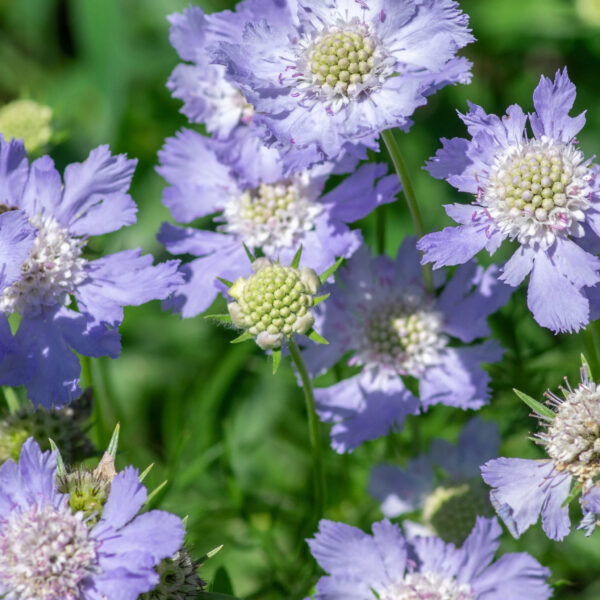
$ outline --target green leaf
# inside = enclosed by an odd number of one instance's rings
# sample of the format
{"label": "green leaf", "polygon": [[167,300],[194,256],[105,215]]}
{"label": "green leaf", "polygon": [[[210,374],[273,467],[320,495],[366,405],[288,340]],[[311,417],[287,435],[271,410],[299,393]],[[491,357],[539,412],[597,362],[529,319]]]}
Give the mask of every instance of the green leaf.
{"label": "green leaf", "polygon": [[291,264],[292,267],[297,269],[299,266],[303,249],[303,245],[300,245],[299,249],[298,249],[293,258]]}
{"label": "green leaf", "polygon": [[107,453],[115,460],[116,460],[119,438],[120,430],[120,423],[117,423],[113,432],[109,445],[107,449]]}
{"label": "green leaf", "polygon": [[329,344],[329,342],[313,329],[306,335],[310,338],[310,339],[319,344]]}
{"label": "green leaf", "polygon": [[217,570],[214,577],[212,585],[212,590],[219,592],[220,594],[224,594],[233,595],[233,589],[230,577],[229,576],[225,567],[221,566]]}
{"label": "green leaf", "polygon": [[210,592],[202,592],[198,597],[199,600],[239,600],[235,597],[230,595],[220,593]]}
{"label": "green leaf", "polygon": [[221,322],[230,323],[232,322],[231,316],[228,314],[213,314],[209,315],[205,315],[204,318],[206,319],[217,320]]}
{"label": "green leaf", "polygon": [[245,332],[230,342],[231,344],[235,344],[243,342],[253,338],[253,336],[249,331],[245,331]]}
{"label": "green leaf", "polygon": [[148,504],[167,484],[168,482],[169,481],[165,480],[157,487],[151,492],[149,493],[147,498],[144,504]]}
{"label": "green leaf", "polygon": [[57,463],[56,467],[56,472],[59,477],[65,476],[67,473],[65,465],[61,455],[60,451],[53,440],[49,438],[50,447],[52,451],[56,452]]}
{"label": "green leaf", "polygon": [[154,466],[154,463],[151,463],[139,476],[139,481],[142,482],[150,472]]}
{"label": "green leaf", "polygon": [[216,279],[220,281],[229,288],[233,285],[233,282],[230,281],[226,279],[220,277],[216,277]]}
{"label": "green leaf", "polygon": [[543,404],[535,400],[526,394],[520,391],[513,387],[513,390],[518,397],[535,412],[541,416],[546,417],[550,419],[554,419],[555,415],[554,411],[549,408]]}
{"label": "green leaf", "polygon": [[256,258],[246,245],[247,244],[243,243],[243,247],[250,262],[254,262],[256,259]]}
{"label": "green leaf", "polygon": [[323,285],[331,275],[335,273],[344,260],[344,257],[339,257],[336,262],[319,276],[320,281]]}
{"label": "green leaf", "polygon": [[281,360],[281,349],[279,348],[280,349],[275,349],[272,351],[273,361],[273,374],[277,374],[276,373],[279,367]]}
{"label": "green leaf", "polygon": [[592,369],[587,359],[583,353],[580,354],[581,358],[582,366],[586,369],[587,373],[589,379],[593,381]]}
{"label": "green leaf", "polygon": [[583,485],[582,483],[577,483],[573,488],[566,499],[565,500],[562,504],[561,507],[563,507],[567,506],[581,493]]}
{"label": "green leaf", "polygon": [[330,293],[329,293],[319,296],[313,298],[313,306],[315,306],[325,300],[330,296]]}

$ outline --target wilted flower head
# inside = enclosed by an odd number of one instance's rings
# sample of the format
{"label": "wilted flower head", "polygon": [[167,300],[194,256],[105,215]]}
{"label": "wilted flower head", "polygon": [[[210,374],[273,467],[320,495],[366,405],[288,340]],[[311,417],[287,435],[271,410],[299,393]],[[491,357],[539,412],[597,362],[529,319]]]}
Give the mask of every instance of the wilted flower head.
{"label": "wilted flower head", "polygon": [[[404,470],[391,464],[379,464],[373,468],[369,485],[369,492],[381,502],[381,509],[386,517],[392,518],[408,512],[422,510],[422,520],[428,531],[441,537],[444,541],[461,544],[473,528],[477,516],[491,516],[492,510],[485,487],[481,481],[479,466],[485,461],[498,455],[500,440],[497,426],[493,423],[484,422],[479,418],[473,418],[465,426],[460,435],[457,445],[452,445],[445,440],[437,439],[432,442],[430,452],[409,462]],[[405,529],[408,523],[404,520]]]}
{"label": "wilted flower head", "polygon": [[354,162],[326,163],[284,177],[279,161],[272,161],[273,169],[265,168],[259,174],[257,185],[247,185],[244,168],[234,169],[218,157],[215,141],[186,129],[174,138],[170,138],[159,154],[161,165],[157,171],[171,184],[164,192],[164,201],[177,221],[188,222],[205,215],[214,215],[217,232],[175,227],[165,223],[160,230],[159,239],[174,254],[188,253],[199,257],[181,268],[187,280],[165,305],[181,312],[184,317],[194,316],[208,308],[222,287],[216,277],[233,278],[240,274],[240,265],[245,263],[244,243],[252,252],[259,249],[270,258],[288,264],[300,246],[304,249],[301,264],[323,271],[339,256],[349,257],[361,244],[362,236],[358,230],[350,230],[348,224],[364,217],[381,204],[392,202],[399,189],[396,177],[389,176],[385,165],[367,164],[360,167],[341,183],[324,194],[324,187],[328,177],[335,172],[345,172],[353,167]]}
{"label": "wilted flower head", "polygon": [[392,0],[328,0],[318,3],[306,0],[298,0],[296,11],[272,7],[267,18],[248,18],[241,43],[234,40],[220,43],[218,61],[227,66],[230,79],[238,85],[255,110],[255,118],[265,125],[283,148],[314,148],[328,158],[335,158],[346,144],[365,143],[370,146],[381,131],[392,127],[410,128],[410,116],[418,106],[425,104],[427,96],[446,84],[470,81],[470,62],[456,57],[456,51],[473,41],[466,16],[459,11],[457,3],[447,0],[396,1]]}
{"label": "wilted flower head", "polygon": [[[34,404],[48,406],[66,404],[81,393],[78,386],[80,370],[78,359],[73,350],[87,356],[118,356],[120,352],[119,326],[123,318],[123,306],[138,305],[156,298],[166,298],[181,278],[177,271],[177,260],[152,267],[152,256],[141,256],[141,249],[124,251],[94,260],[87,259],[83,251],[90,236],[112,232],[135,222],[136,205],[127,193],[135,167],[135,161],[126,159],[124,155],[112,156],[107,146],[96,148],[85,162],[70,165],[65,169],[64,185],[50,157],[45,156],[28,165],[22,145],[6,144],[0,137],[0,154],[10,167],[18,166],[9,186],[9,208],[19,208],[26,214],[37,234],[29,254],[20,265],[20,278],[0,293],[0,347],[5,348],[6,354],[0,365],[0,385],[25,385]],[[12,337],[5,316],[20,314],[20,323],[16,334]],[[75,298],[79,313],[70,307]]]}
{"label": "wilted flower head", "polygon": [[69,464],[86,458],[92,455],[94,449],[92,444],[86,435],[86,421],[90,418],[92,403],[91,390],[87,390],[70,405],[58,408],[46,409],[40,406],[36,408],[32,406],[23,407],[13,413],[0,416],[0,464],[9,459],[18,460],[23,443],[31,436],[39,444],[42,450],[50,450],[49,438],[53,440],[60,448],[65,461]]}
{"label": "wilted flower head", "polygon": [[[350,352],[349,365],[361,367],[360,373],[331,386],[314,390],[318,412],[323,420],[333,422],[332,445],[339,452],[350,451],[365,441],[387,434],[390,429],[401,427],[407,414],[418,414],[420,405],[425,409],[434,404],[440,403],[465,409],[477,409],[487,402],[489,377],[480,364],[499,360],[503,351],[492,340],[465,345],[490,334],[486,318],[506,302],[511,289],[497,281],[495,267],[485,270],[471,263],[460,268],[436,297],[425,290],[414,239],[406,238],[395,262],[384,256],[372,258],[366,248],[359,249],[340,271],[337,285],[324,288],[332,294],[327,303],[315,311],[316,327],[330,343],[326,346],[306,348],[305,359],[313,375],[324,372]],[[404,385],[401,374],[418,378],[420,402]],[[451,344],[451,338],[458,338],[464,344]]]}
{"label": "wilted flower head", "polygon": [[561,540],[570,531],[569,506],[564,504],[567,498],[574,499],[577,494],[570,495],[573,483],[576,487],[573,492],[583,492],[582,505],[587,506],[586,494],[590,492],[600,477],[600,391],[595,383],[590,380],[586,366],[581,369],[581,382],[574,390],[566,381],[566,388],[561,388],[563,399],[549,391],[545,392],[548,407],[522,394],[532,408],[544,429],[535,435],[537,442],[545,448],[549,460],[530,460],[514,458],[500,458],[486,462],[481,468],[484,481],[493,488],[489,496],[498,513],[502,517],[513,536],[518,537],[537,520],[541,512],[543,529],[550,539]]}
{"label": "wilted flower head", "polygon": [[499,545],[500,527],[495,519],[480,518],[460,549],[437,538],[421,537],[406,540],[398,526],[386,520],[372,524],[372,536],[345,524],[322,520],[316,538],[308,540],[313,556],[328,575],[321,578],[316,586],[315,600],[336,600],[341,597],[356,600],[371,600],[375,597],[381,600],[488,600],[547,600],[553,593],[545,581],[551,572],[526,553],[504,555],[492,564],[493,557]]}
{"label": "wilted flower head", "polygon": [[253,337],[263,350],[280,348],[286,339],[291,337],[294,333],[304,335],[310,332],[314,323],[314,317],[311,311],[320,282],[319,278],[315,271],[307,267],[299,268],[292,266],[284,266],[265,258],[258,258],[251,264],[255,273],[247,278],[239,277],[229,289],[228,293],[235,301],[228,304],[228,309],[233,325],[243,330],[248,337]]}
{"label": "wilted flower head", "polygon": [[[463,263],[483,249],[493,254],[505,239],[516,240],[520,246],[503,268],[500,278],[511,286],[518,286],[530,272],[528,306],[539,324],[556,332],[578,330],[589,321],[590,305],[588,297],[598,306],[597,291],[585,289],[599,282],[600,259],[585,251],[586,243],[597,243],[599,234],[600,184],[596,176],[598,168],[578,149],[575,137],[585,123],[584,113],[572,118],[569,114],[575,99],[575,87],[569,79],[566,70],[557,72],[554,82],[543,76],[532,97],[536,112],[527,116],[518,105],[512,105],[502,119],[485,113],[479,106],[471,105],[469,113],[461,116],[472,136],[471,140],[456,138],[443,141],[444,146],[430,162],[427,168],[434,177],[443,178],[460,190],[477,195],[472,205],[446,205],[447,214],[461,225],[424,236],[417,245],[424,253],[424,262],[434,262],[435,268]],[[527,131],[528,119],[533,133],[531,138]]]}
{"label": "wilted flower head", "polygon": [[129,467],[114,477],[100,520],[91,528],[82,512],[74,512],[69,505],[68,496],[58,492],[56,481],[56,453],[43,453],[32,439],[25,442],[18,465],[9,460],[0,469],[0,478],[3,483],[0,493],[0,594],[11,600],[96,600],[100,598],[118,598],[122,600],[134,600],[157,585],[160,580],[153,567],[176,552],[183,542],[183,527],[180,519],[160,510],[137,515],[148,495],[140,483],[137,470]]}

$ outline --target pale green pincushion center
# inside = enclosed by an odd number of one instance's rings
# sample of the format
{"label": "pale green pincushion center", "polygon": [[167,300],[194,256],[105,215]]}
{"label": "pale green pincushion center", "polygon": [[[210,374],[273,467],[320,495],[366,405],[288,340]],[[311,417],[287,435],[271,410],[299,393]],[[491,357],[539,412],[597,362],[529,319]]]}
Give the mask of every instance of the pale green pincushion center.
{"label": "pale green pincushion center", "polygon": [[256,335],[264,331],[274,335],[281,333],[288,336],[295,330],[294,326],[297,320],[305,316],[308,312],[313,303],[312,295],[301,278],[298,270],[291,267],[275,264],[262,269],[248,279],[238,302],[246,320],[248,328],[251,334]]}
{"label": "pale green pincushion center", "polygon": [[273,185],[265,184],[261,184],[254,192],[250,191],[244,192],[240,200],[239,215],[242,219],[261,225],[273,220],[282,221],[287,217],[289,212],[294,206],[298,198],[297,187],[293,185],[277,184]]}
{"label": "pale green pincushion center", "polygon": [[496,193],[502,202],[504,211],[510,215],[519,216],[523,211],[541,222],[546,222],[552,211],[557,208],[563,208],[567,203],[567,196],[565,191],[573,179],[574,172],[572,167],[564,161],[559,148],[550,146],[545,152],[532,148],[519,155],[511,157],[498,170],[492,181],[496,187]]}
{"label": "pale green pincushion center", "polygon": [[341,91],[346,90],[351,85],[356,85],[366,82],[373,69],[375,44],[371,38],[355,31],[339,31],[323,35],[314,44],[309,53],[308,62],[312,74],[321,85],[336,88]]}

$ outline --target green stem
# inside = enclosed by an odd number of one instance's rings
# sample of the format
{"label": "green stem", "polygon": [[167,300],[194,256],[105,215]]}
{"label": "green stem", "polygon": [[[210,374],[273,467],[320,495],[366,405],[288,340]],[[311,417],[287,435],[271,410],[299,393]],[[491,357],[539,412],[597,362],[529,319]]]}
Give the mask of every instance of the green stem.
{"label": "green stem", "polygon": [[315,525],[323,515],[325,502],[325,482],[323,464],[321,441],[319,421],[315,408],[315,400],[310,378],[300,351],[296,343],[293,338],[289,338],[288,343],[290,354],[301,378],[304,394],[308,416],[309,430],[313,462],[313,479],[315,508],[314,512],[315,516]]}
{"label": "green stem", "polygon": [[589,323],[585,331],[588,351],[593,354],[589,358],[593,375],[597,378],[600,371],[600,321],[594,321]]}
{"label": "green stem", "polygon": [[99,448],[104,448],[110,438],[110,433],[105,425],[103,412],[100,397],[98,386],[94,380],[91,360],[89,356],[80,355],[81,369],[81,389],[88,387],[92,389],[93,406],[92,407],[92,419],[94,427],[96,431],[96,443]]}
{"label": "green stem", "polygon": [[[393,130],[387,130],[382,132],[382,138],[389,153],[403,188],[403,192],[407,203],[417,238],[421,238],[425,235],[425,231],[422,218],[410,176],[394,134]],[[432,269],[430,264],[425,264],[423,268],[424,281],[427,292],[433,293],[434,289],[433,282]]]}
{"label": "green stem", "polygon": [[376,228],[377,248],[378,254],[384,254],[386,247],[386,216],[385,211],[386,205],[382,205],[378,207],[376,214]]}

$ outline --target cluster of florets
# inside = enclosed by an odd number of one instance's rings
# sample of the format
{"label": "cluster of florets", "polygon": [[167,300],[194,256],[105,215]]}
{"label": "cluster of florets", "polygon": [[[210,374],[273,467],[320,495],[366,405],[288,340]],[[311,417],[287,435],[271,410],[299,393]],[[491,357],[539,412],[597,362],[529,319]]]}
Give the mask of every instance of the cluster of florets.
{"label": "cluster of florets", "polygon": [[548,427],[543,433],[538,433],[536,437],[543,444],[557,471],[569,473],[582,484],[584,490],[589,490],[600,475],[600,391],[595,383],[589,380],[586,374],[582,372],[582,382],[573,390],[567,382],[567,387],[562,389],[564,398],[559,397],[550,391],[545,392],[549,402],[555,409],[555,416],[550,422],[541,416],[541,422]]}
{"label": "cluster of florets", "polygon": [[280,348],[284,340],[294,333],[305,334],[310,331],[314,323],[314,318],[310,310],[320,282],[314,270],[305,267],[301,269],[290,266],[284,266],[265,258],[259,258],[252,263],[255,273],[247,278],[239,277],[229,290],[229,295],[237,301],[228,304],[228,308],[233,324],[256,338],[257,344],[264,349],[275,349]]}
{"label": "cluster of florets", "polygon": [[418,600],[422,599],[435,600],[473,600],[475,597],[472,588],[469,584],[460,583],[453,577],[449,577],[433,572],[424,572],[422,573],[407,573],[402,581],[394,584],[379,594],[380,600]]}
{"label": "cluster of florets", "polygon": [[578,237],[583,235],[582,223],[585,219],[585,211],[590,207],[591,182],[593,174],[581,151],[571,145],[558,144],[550,139],[531,140],[521,146],[513,146],[502,156],[498,158],[496,167],[491,173],[489,183],[480,200],[502,232],[522,243],[537,242],[548,248],[559,232]]}
{"label": "cluster of florets", "polygon": [[93,454],[94,450],[93,445],[85,433],[85,423],[91,415],[91,392],[87,391],[81,397],[74,401],[71,405],[48,409],[41,407],[26,406],[19,409],[15,412],[0,416],[0,464],[9,459],[18,460],[22,445],[29,437],[33,437],[43,450],[50,450],[49,439],[52,439],[61,450],[62,455],[67,463],[72,463],[83,460]]}
{"label": "cluster of florets", "polygon": [[421,293],[407,292],[398,301],[386,302],[375,309],[372,314],[365,322],[365,336],[364,360],[368,363],[376,363],[397,369],[401,372],[417,376],[428,366],[436,363],[439,359],[439,351],[447,345],[449,337],[442,333],[443,315],[433,309],[432,302]]}

